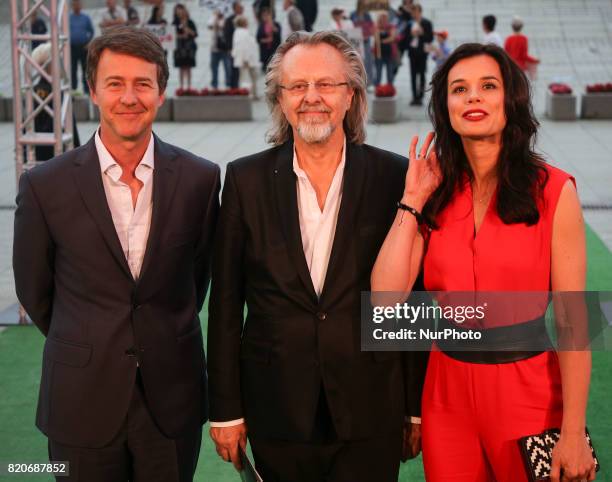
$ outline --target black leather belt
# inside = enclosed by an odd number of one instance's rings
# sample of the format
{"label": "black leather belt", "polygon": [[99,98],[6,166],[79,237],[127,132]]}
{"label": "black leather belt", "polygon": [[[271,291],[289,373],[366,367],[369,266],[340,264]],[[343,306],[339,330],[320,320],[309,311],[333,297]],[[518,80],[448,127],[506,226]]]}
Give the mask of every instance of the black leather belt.
{"label": "black leather belt", "polygon": [[544,315],[533,320],[521,323],[505,326],[479,330],[463,327],[458,324],[445,319],[440,320],[438,324],[438,332],[448,329],[452,329],[459,333],[470,330],[480,333],[480,339],[450,339],[438,338],[435,344],[447,355],[458,360],[471,363],[486,364],[497,364],[510,363],[530,358],[554,349],[546,328]]}

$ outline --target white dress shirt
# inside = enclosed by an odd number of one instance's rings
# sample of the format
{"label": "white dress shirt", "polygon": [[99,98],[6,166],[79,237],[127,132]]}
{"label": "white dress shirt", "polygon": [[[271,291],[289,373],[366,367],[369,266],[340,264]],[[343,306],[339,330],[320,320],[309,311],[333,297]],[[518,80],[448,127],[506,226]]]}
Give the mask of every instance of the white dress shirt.
{"label": "white dress shirt", "polygon": [[113,223],[130,270],[135,281],[139,278],[150,229],[152,212],[153,173],[154,167],[154,139],[152,134],[147,148],[140,162],[135,171],[135,177],[143,183],[134,208],[130,187],[119,179],[123,172],[121,168],[104,145],[99,135],[99,129],[95,135],[95,145],[97,150],[107,202],[112,216]]}

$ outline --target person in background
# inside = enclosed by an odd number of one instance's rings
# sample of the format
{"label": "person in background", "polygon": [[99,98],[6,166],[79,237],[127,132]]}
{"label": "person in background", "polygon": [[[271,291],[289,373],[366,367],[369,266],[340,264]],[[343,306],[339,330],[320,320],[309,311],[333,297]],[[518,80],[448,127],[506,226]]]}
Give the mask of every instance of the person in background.
{"label": "person in background", "polygon": [[528,39],[525,35],[521,33],[524,24],[520,17],[515,16],[512,21],[511,25],[514,33],[506,38],[504,49],[523,71],[530,72],[530,67],[539,64],[539,59],[530,56],[528,52]]}
{"label": "person in background", "polygon": [[446,60],[450,56],[451,50],[447,43],[448,37],[448,33],[446,30],[434,32],[434,35],[438,45],[433,46],[431,52],[432,58],[436,63],[436,68],[439,68]]}
{"label": "person in background", "polygon": [[86,14],[82,12],[81,0],[72,0],[72,11],[69,18],[70,36],[71,72],[71,87],[73,91],[76,91],[78,84],[78,66],[81,65],[81,70],[83,90],[85,94],[89,94],[89,87],[86,80],[87,62],[87,51],[88,45],[94,35],[94,28],[90,17]]}
{"label": "person in background", "polygon": [[311,32],[312,30],[318,14],[318,0],[296,0],[296,5],[302,14],[304,21],[304,30]]}
{"label": "person in background", "polygon": [[493,44],[503,48],[503,41],[501,36],[495,29],[497,21],[496,17],[493,15],[487,15],[482,18],[482,28],[484,32],[483,39],[482,43],[487,44]]}
{"label": "person in background", "polygon": [[225,20],[223,31],[229,59],[230,59],[231,71],[230,88],[237,88],[239,83],[240,71],[238,67],[234,63],[231,53],[233,46],[233,39],[235,27],[235,18],[243,14],[244,10],[242,3],[238,0],[237,0],[232,3],[233,14],[228,17]]}
{"label": "person in background", "polygon": [[136,26],[140,23],[140,19],[138,11],[131,3],[131,0],[124,0],[124,6],[126,13],[126,25]]}
{"label": "person in background", "polygon": [[396,65],[395,75],[404,58],[404,54],[408,51],[408,44],[410,36],[409,31],[413,19],[412,16],[413,0],[403,0],[395,13],[395,19],[397,32],[398,50],[398,61]]}
{"label": "person in background", "polygon": [[148,25],[167,25],[167,21],[164,17],[164,6],[163,2],[161,2],[152,8],[151,14],[149,19],[147,22]]}
{"label": "person in background", "polygon": [[422,16],[422,6],[418,3],[413,5],[412,10],[413,21],[412,21],[409,32],[410,36],[408,40],[408,49],[410,61],[411,78],[411,82],[413,98],[410,105],[422,105],[422,101],[425,89],[425,75],[427,66],[428,50],[433,40],[433,27],[431,22]]}
{"label": "person in background", "polygon": [[375,86],[382,84],[382,77],[383,65],[386,69],[387,83],[393,85],[397,49],[396,36],[396,30],[394,25],[389,20],[389,15],[385,12],[381,12],[378,16],[376,24],[375,35],[375,54],[376,76]]}
{"label": "person in background", "polygon": [[253,13],[259,25],[262,21],[261,16],[264,9],[268,9],[272,14],[272,18],[274,18],[274,2],[271,0],[254,0],[253,5]]}
{"label": "person in background", "polygon": [[232,66],[230,54],[228,50],[224,32],[225,19],[222,10],[216,10],[213,15],[209,20],[208,27],[211,32],[211,54],[210,58],[211,80],[211,87],[216,90],[219,86],[218,77],[219,64],[223,65],[226,87],[231,87]]}
{"label": "person in background", "polygon": [[[47,34],[47,27],[43,19],[38,16],[38,9],[35,9],[31,16],[31,33],[36,35]],[[32,51],[39,45],[43,44],[44,41],[37,40],[33,40],[31,44]]]}
{"label": "person in background", "polygon": [[368,86],[375,84],[374,63],[372,48],[373,50],[373,41],[375,26],[374,22],[367,8],[366,0],[357,0],[356,10],[351,13],[350,18],[354,26],[361,29],[363,38],[363,55],[364,65],[366,70]]}
{"label": "person in background", "polygon": [[268,64],[272,56],[281,42],[281,25],[273,19],[271,10],[267,8],[262,8],[260,18],[260,23],[257,30],[256,38],[259,45],[260,55],[260,59],[262,66],[262,71],[265,72]]}
{"label": "person in background", "polygon": [[259,57],[258,46],[254,36],[248,31],[248,19],[244,16],[240,15],[235,18],[235,29],[233,39],[232,58],[236,67],[240,69],[240,80],[242,80],[249,74],[251,81],[251,92],[252,98],[256,100],[259,98],[257,94],[257,71],[260,66]]}
{"label": "person in background", "polygon": [[195,40],[198,35],[196,25],[190,18],[187,8],[183,4],[179,3],[175,5],[173,24],[175,26],[176,42],[176,48],[174,52],[174,66],[179,69],[180,85],[180,89],[184,89],[186,84],[187,90],[191,90],[191,70],[196,64],[196,59],[197,45]]}
{"label": "person in background", "polygon": [[[38,46],[32,53],[32,59],[49,74],[51,73],[51,45],[49,41]],[[53,118],[44,108],[36,116],[34,120],[34,128],[35,132],[45,133],[54,132],[54,127]],[[39,98],[43,101],[52,94],[52,85],[41,75],[38,81],[34,86],[34,91]],[[54,147],[49,145],[35,146],[35,161],[45,161],[55,157]],[[73,148],[81,146],[73,110]],[[53,111],[53,99],[46,105]],[[35,98],[34,103],[34,110],[39,106],[38,102]],[[66,149],[66,145],[64,145],[64,152]]]}
{"label": "person in background", "polygon": [[[155,33],[164,47],[163,38],[168,34],[166,27],[168,22],[164,17],[164,5],[163,1],[161,1],[152,8],[151,15],[146,24],[155,27],[159,27],[154,29]],[[167,50],[164,48],[164,51],[167,57]]]}
{"label": "person in background", "polygon": [[282,39],[284,42],[293,32],[305,30],[305,24],[303,14],[296,6],[296,0],[283,0],[283,7],[285,11],[285,16],[281,31]]}
{"label": "person in background", "polygon": [[332,9],[331,14],[331,20],[329,26],[329,30],[333,31],[346,32],[349,30],[354,28],[353,22],[349,19],[345,17],[344,9],[337,7]]}
{"label": "person in background", "polygon": [[106,2],[107,8],[102,15],[102,19],[99,25],[100,29],[104,32],[104,30],[112,26],[125,25],[127,17],[126,12],[122,8],[117,6],[117,0],[107,0]]}

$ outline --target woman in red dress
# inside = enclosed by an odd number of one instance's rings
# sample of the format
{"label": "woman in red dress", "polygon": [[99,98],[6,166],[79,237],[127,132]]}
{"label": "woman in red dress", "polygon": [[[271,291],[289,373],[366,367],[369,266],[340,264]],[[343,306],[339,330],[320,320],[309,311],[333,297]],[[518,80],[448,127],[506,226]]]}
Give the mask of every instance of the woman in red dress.
{"label": "woman in red dress", "polygon": [[[405,189],[398,212],[377,259],[371,278],[372,291],[401,293],[407,297],[421,271],[427,291],[499,292],[516,293],[530,291],[581,291],[585,289],[586,256],[584,224],[573,177],[549,165],[533,149],[538,124],[531,109],[528,78],[501,48],[492,45],[466,44],[456,49],[432,79],[432,99],[429,107],[437,141],[432,148],[433,132],[428,135],[417,157],[418,137],[412,139]],[[552,481],[595,480],[594,462],[585,439],[585,416],[591,367],[590,352],[582,351],[495,352],[470,354],[447,351],[438,343],[432,347],[422,401],[422,444],[426,479],[431,482],[524,482],[527,478],[517,439],[553,428],[561,428],[561,437],[553,452]],[[525,321],[504,313],[492,322],[496,326]],[[434,230],[422,229],[423,219]],[[522,305],[508,311],[526,311]]]}

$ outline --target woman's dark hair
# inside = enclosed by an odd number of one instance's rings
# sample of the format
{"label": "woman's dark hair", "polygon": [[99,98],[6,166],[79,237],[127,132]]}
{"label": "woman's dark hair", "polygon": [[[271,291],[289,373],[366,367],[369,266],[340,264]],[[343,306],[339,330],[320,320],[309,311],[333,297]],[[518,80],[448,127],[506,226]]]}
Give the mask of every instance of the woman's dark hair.
{"label": "woman's dark hair", "polygon": [[162,7],[156,6],[155,5],[152,9],[150,18],[149,19],[148,24],[159,24],[166,23],[165,19],[163,18],[158,18],[162,13]]}
{"label": "woman's dark hair", "polygon": [[524,223],[531,226],[539,221],[539,212],[537,202],[548,179],[544,158],[534,151],[538,123],[533,112],[530,97],[530,84],[524,73],[502,49],[492,44],[467,43],[457,48],[434,74],[432,80],[432,94],[428,109],[435,132],[435,147],[442,174],[442,182],[430,197],[423,210],[423,215],[432,226],[436,226],[435,218],[448,204],[456,191],[463,188],[465,176],[472,180],[474,176],[463,148],[461,137],[452,129],[448,108],[448,75],[451,68],[461,60],[481,55],[487,55],[494,59],[499,66],[504,84],[504,107],[506,124],[502,133],[501,148],[497,164],[498,190],[496,205],[496,212],[505,224]]}
{"label": "woman's dark hair", "polygon": [[182,9],[183,10],[185,11],[187,19],[189,20],[190,18],[189,12],[185,6],[185,5],[181,3],[177,3],[174,8],[173,13],[173,20],[172,25],[180,25],[180,20],[178,14],[178,10]]}

